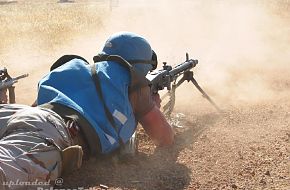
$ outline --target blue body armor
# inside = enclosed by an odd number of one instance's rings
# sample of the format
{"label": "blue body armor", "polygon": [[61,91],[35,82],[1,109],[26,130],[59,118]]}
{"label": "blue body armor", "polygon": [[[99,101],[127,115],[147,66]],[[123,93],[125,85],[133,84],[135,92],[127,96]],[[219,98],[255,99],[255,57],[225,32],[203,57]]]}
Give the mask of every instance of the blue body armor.
{"label": "blue body armor", "polygon": [[101,149],[101,153],[108,153],[114,150],[120,146],[120,139],[124,144],[128,141],[134,132],[137,125],[129,99],[128,90],[131,82],[130,71],[118,63],[111,61],[104,61],[96,63],[96,72],[100,80],[102,93],[109,111],[112,113],[117,129],[116,129],[111,125],[106,116],[103,105],[97,93],[92,77],[90,65],[86,64],[83,60],[78,59],[74,59],[55,69],[43,78],[39,83],[38,96],[37,101],[38,105],[49,103],[57,103],[71,108],[79,113],[89,122],[96,132],[100,141]]}

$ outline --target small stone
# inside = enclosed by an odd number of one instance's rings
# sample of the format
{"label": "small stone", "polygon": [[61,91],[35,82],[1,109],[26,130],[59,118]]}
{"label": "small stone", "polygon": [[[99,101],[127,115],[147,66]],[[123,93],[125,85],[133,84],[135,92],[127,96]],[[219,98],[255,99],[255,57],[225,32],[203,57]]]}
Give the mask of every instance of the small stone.
{"label": "small stone", "polygon": [[265,175],[270,176],[270,172],[268,171],[266,171]]}
{"label": "small stone", "polygon": [[235,184],[233,184],[230,186],[234,189],[237,189],[239,187]]}
{"label": "small stone", "polygon": [[260,182],[260,184],[266,185],[267,184],[265,180],[263,179],[261,179]]}

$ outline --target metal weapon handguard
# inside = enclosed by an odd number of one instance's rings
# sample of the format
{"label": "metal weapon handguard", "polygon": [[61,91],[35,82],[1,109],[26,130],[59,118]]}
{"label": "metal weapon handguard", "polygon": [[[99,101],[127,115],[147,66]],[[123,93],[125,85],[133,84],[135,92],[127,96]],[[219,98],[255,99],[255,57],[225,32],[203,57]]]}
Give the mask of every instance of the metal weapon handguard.
{"label": "metal weapon handguard", "polygon": [[[212,100],[202,89],[198,84],[194,78],[193,75],[193,71],[190,70],[195,67],[198,63],[198,60],[189,59],[189,57],[187,53],[186,54],[186,61],[172,68],[172,66],[166,64],[166,63],[167,62],[163,63],[163,69],[152,72],[148,74],[147,74],[146,78],[149,80],[152,93],[156,93],[160,90],[162,90],[166,87],[168,91],[167,93],[162,96],[162,100],[168,96],[169,96],[169,100],[163,107],[163,111],[166,116],[169,117],[173,110],[175,103],[175,90],[185,81],[192,82],[198,90],[202,93],[204,98],[206,98],[219,112],[220,110],[219,108]],[[181,76],[183,77],[177,81],[177,79]]]}

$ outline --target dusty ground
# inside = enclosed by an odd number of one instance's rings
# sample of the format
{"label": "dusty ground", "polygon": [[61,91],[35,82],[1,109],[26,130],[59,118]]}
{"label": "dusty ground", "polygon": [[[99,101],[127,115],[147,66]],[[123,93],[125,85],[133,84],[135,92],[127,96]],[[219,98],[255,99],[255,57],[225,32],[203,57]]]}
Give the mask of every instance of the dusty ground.
{"label": "dusty ground", "polygon": [[67,187],[99,187],[99,183],[105,185],[112,189],[209,189],[283,189],[285,190],[290,188],[290,167],[289,163],[290,147],[290,130],[289,126],[290,120],[290,104],[289,99],[282,99],[270,103],[250,104],[226,109],[224,114],[220,114],[210,111],[206,114],[202,113],[186,114],[185,118],[180,119],[183,128],[176,129],[176,141],[174,146],[170,148],[157,148],[140,132],[139,154],[135,157],[130,159],[125,162],[113,160],[106,161],[86,162],[82,170],[76,172],[70,176],[63,178]]}
{"label": "dusty ground", "polygon": [[138,131],[139,153],[134,157],[122,160],[115,157],[104,160],[94,160],[86,161],[80,170],[60,180],[66,188],[88,187],[116,189],[138,189],[142,190],[163,189],[266,189],[289,190],[290,186],[290,65],[289,6],[289,0],[221,1],[202,0],[190,1],[130,1],[102,1],[84,0],[66,4],[56,4],[56,1],[20,1],[11,3],[0,3],[1,40],[0,47],[0,55],[1,67],[6,66],[14,76],[26,72],[30,74],[29,81],[25,79],[18,83],[16,89],[17,103],[31,104],[36,95],[37,80],[49,70],[49,65],[61,55],[71,53],[82,55],[89,60],[97,53],[97,49],[111,33],[122,30],[128,30],[139,33],[147,37],[157,51],[161,61],[167,60],[172,64],[183,62],[185,51],[201,61],[195,71],[196,78],[222,109],[224,113],[218,113],[189,85],[185,85],[177,93],[177,102],[173,118],[176,124],[182,127],[175,127],[176,141],[172,147],[164,148],[155,147],[141,129]]}

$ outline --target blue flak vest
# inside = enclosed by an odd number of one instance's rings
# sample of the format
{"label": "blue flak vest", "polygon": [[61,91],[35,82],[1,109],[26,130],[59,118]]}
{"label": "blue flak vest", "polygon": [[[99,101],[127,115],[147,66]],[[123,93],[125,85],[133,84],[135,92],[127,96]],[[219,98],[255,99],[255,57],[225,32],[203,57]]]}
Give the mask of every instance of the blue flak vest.
{"label": "blue flak vest", "polygon": [[96,132],[100,141],[102,153],[109,153],[120,146],[119,138],[124,144],[128,141],[135,131],[137,125],[130,101],[129,100],[128,90],[131,81],[130,72],[128,69],[118,63],[111,61],[104,61],[96,63],[96,71],[100,79],[101,87],[105,103],[113,116],[117,129],[114,129],[108,120],[105,113],[103,104],[99,98],[92,78],[90,65],[86,64],[83,60],[78,59],[74,59],[55,69],[39,81],[37,103],[39,105],[47,103],[57,103],[73,109],[79,113],[89,122]]}

